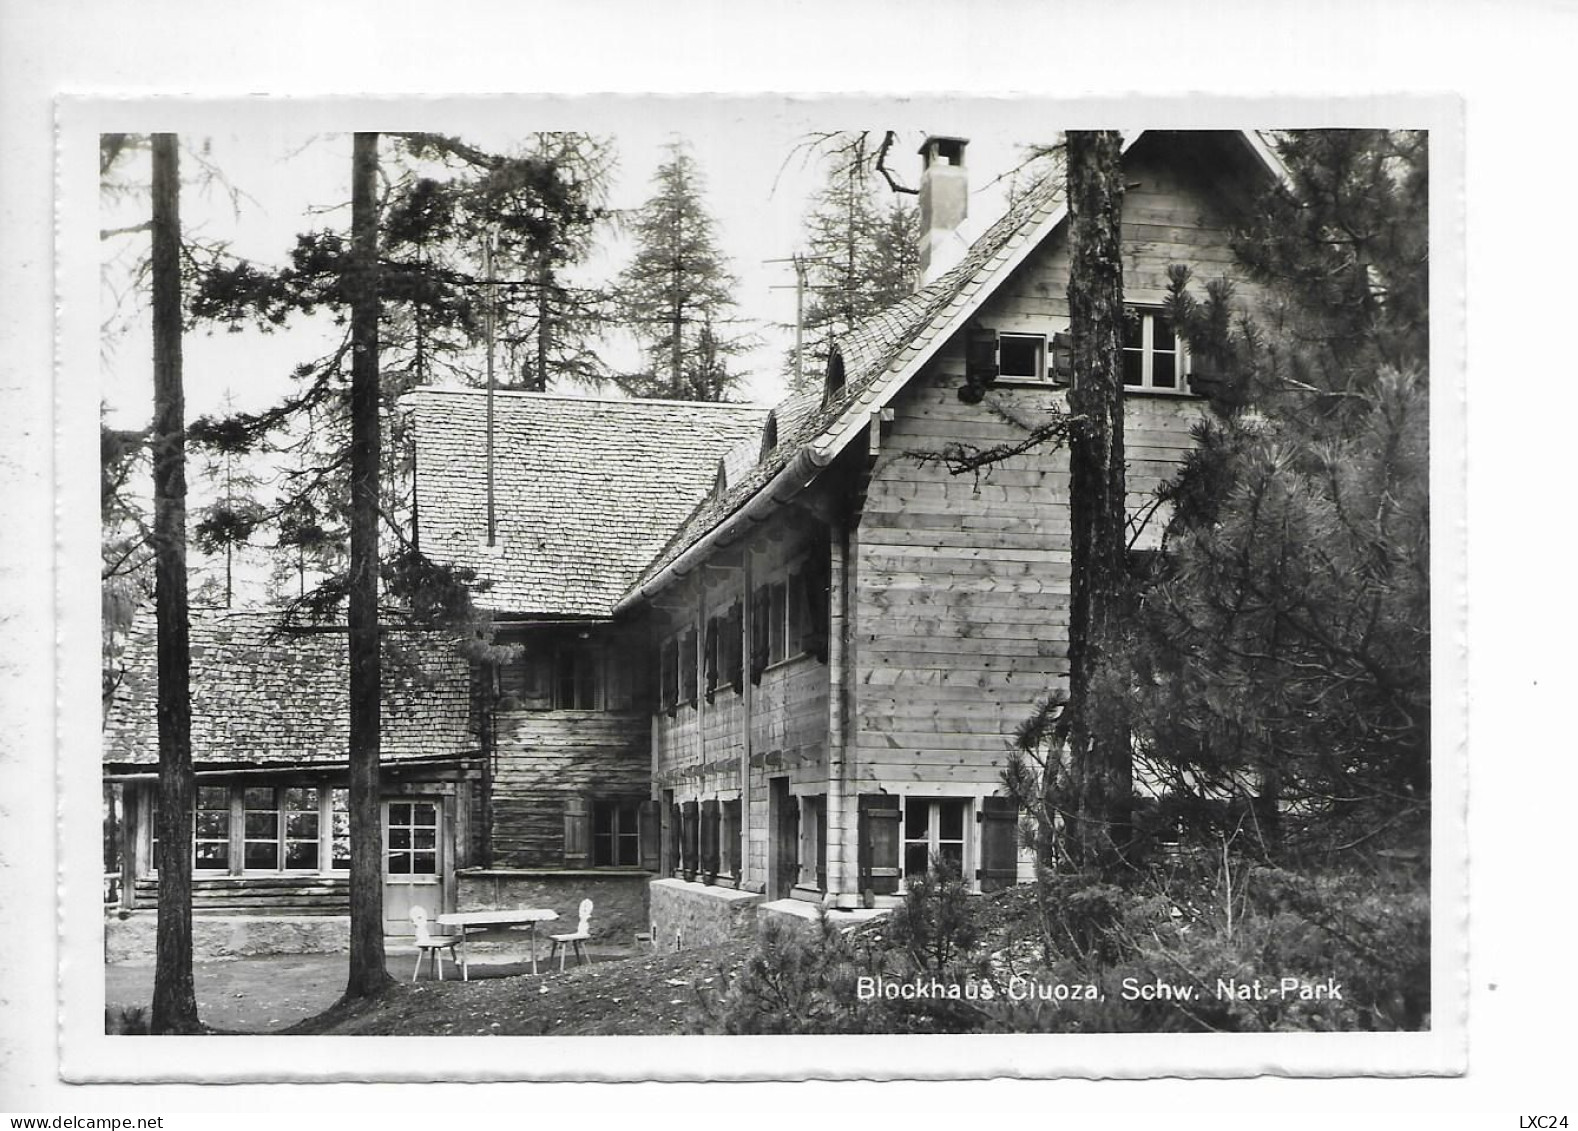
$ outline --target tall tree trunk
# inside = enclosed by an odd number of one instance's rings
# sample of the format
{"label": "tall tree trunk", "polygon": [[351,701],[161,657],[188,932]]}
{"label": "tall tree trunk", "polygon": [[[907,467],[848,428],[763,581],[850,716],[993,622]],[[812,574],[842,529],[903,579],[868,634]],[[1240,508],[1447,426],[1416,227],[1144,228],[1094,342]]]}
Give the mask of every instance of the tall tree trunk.
{"label": "tall tree trunk", "polygon": [[174,134],[155,134],[152,143],[152,200],[151,259],[154,397],[153,444],[155,586],[157,634],[157,721],[159,745],[159,877],[155,975],[151,1028],[156,1035],[200,1032],[193,982],[191,895],[192,814],[195,788],[191,749],[188,605],[185,528],[185,469],[178,149]]}
{"label": "tall tree trunk", "polygon": [[374,995],[389,983],[383,942],[382,855],[380,810],[380,658],[378,612],[378,548],[380,433],[379,346],[379,291],[376,187],[378,134],[356,133],[353,156],[352,248],[355,277],[352,299],[352,324],[350,581],[348,614],[351,874],[350,960],[346,999]]}
{"label": "tall tree trunk", "polygon": [[1127,711],[1130,684],[1124,646],[1125,625],[1131,610],[1127,567],[1122,352],[1124,317],[1121,247],[1122,180],[1120,135],[1114,131],[1070,131],[1067,136],[1071,263],[1068,291],[1074,368],[1068,406],[1078,419],[1069,443],[1072,540],[1072,602],[1070,630],[1070,756],[1075,794],[1072,845],[1082,864],[1109,869],[1121,861],[1128,846],[1132,796],[1132,751]]}

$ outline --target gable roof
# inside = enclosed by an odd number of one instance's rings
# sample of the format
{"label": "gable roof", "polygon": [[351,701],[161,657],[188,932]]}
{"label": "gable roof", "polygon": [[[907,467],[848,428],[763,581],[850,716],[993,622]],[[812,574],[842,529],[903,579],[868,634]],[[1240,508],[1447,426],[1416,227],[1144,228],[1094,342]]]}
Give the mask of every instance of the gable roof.
{"label": "gable roof", "polygon": [[[278,612],[193,609],[190,614],[192,753],[196,765],[345,765],[349,752],[348,641],[344,628],[277,630]],[[438,633],[386,629],[383,635],[381,758],[384,762],[472,754],[480,747],[470,728],[470,667],[450,639]],[[157,765],[157,641],[152,611],[139,614],[124,653],[125,674],[107,711],[103,735],[103,762],[121,765]]]}
{"label": "gable roof", "polygon": [[[618,604],[618,609],[628,609],[686,574],[717,545],[726,544],[805,488],[870,422],[873,414],[885,407],[947,340],[963,327],[1027,257],[1057,230],[1068,214],[1059,181],[1051,178],[1018,200],[973,243],[959,263],[923,289],[882,311],[840,338],[836,347],[844,363],[845,384],[816,411],[796,413],[800,426],[789,436],[780,421],[779,446],[722,495],[706,500]],[[1275,183],[1288,184],[1286,170],[1257,131],[1202,131],[1228,134],[1243,145],[1246,153]],[[1138,130],[1124,138],[1125,153],[1147,132]]]}
{"label": "gable roof", "polygon": [[484,607],[513,614],[573,617],[609,617],[616,602],[717,482],[720,457],[740,443],[755,443],[767,414],[766,407],[737,404],[578,398],[536,393],[496,392],[494,408],[496,548],[486,547],[486,393],[480,389],[417,389],[404,399],[416,415],[416,504],[420,544],[427,555],[473,569],[492,585],[478,597]]}

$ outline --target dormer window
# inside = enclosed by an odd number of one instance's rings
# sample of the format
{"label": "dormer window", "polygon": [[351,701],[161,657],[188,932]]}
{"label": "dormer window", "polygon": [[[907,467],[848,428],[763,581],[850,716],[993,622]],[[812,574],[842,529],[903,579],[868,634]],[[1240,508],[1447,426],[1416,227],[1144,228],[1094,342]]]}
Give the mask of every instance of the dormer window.
{"label": "dormer window", "polygon": [[769,412],[763,428],[759,461],[765,460],[778,445],[778,426],[776,409]]}
{"label": "dormer window", "polygon": [[845,371],[843,358],[839,350],[836,346],[831,349],[828,360],[826,373],[824,395],[824,403],[829,400],[841,390],[845,383]]}
{"label": "dormer window", "polygon": [[1127,312],[1123,349],[1123,378],[1125,388],[1187,393],[1187,351],[1161,308],[1130,307]]}

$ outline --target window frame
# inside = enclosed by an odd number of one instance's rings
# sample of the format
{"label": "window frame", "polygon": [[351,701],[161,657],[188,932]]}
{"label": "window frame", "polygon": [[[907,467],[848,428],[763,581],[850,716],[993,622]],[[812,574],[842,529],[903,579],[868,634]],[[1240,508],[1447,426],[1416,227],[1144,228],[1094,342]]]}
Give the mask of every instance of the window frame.
{"label": "window frame", "polygon": [[[1004,382],[1044,385],[1053,384],[1050,369],[1049,334],[1021,331],[997,331],[997,379]],[[1002,344],[1007,339],[1033,342],[1036,359],[1030,374],[1009,373],[1004,370]]]}
{"label": "window frame", "polygon": [[[589,832],[587,848],[589,865],[593,867],[641,868],[641,799],[632,797],[592,797],[588,809]],[[630,850],[631,860],[623,863],[620,858],[625,847]],[[600,849],[606,845],[610,859],[604,861]]]}
{"label": "window frame", "polygon": [[[329,782],[296,780],[252,785],[244,781],[215,784],[198,782],[197,790],[224,790],[225,807],[199,810],[201,792],[194,793],[190,859],[192,877],[343,876],[349,873],[349,789]],[[290,843],[304,843],[308,838],[289,836],[290,816],[308,814],[316,815],[317,867],[288,867]],[[143,875],[149,879],[158,877],[158,795],[150,790],[146,810],[148,857]],[[275,816],[275,834],[273,839],[247,835],[246,814],[272,812]],[[246,866],[247,845],[274,843],[277,863],[274,868]],[[224,813],[224,836],[198,837],[197,812]],[[198,843],[225,845],[225,864],[221,867],[198,868]],[[289,791],[308,789],[316,792],[316,808],[292,810],[286,807]],[[274,794],[272,810],[246,807],[246,791],[268,789]],[[344,866],[336,866],[336,848],[344,844]]]}
{"label": "window frame", "polygon": [[[953,795],[943,796],[905,794],[901,800],[899,839],[899,893],[906,891],[912,874],[909,864],[909,851],[912,845],[924,844],[927,849],[927,868],[929,872],[932,860],[940,857],[939,849],[944,843],[960,845],[959,877],[973,892],[977,887],[973,872],[976,850],[972,829],[976,823],[972,817],[979,807],[975,797]],[[961,824],[959,837],[942,838],[941,817],[943,805],[957,805],[961,807]],[[928,812],[925,836],[917,837],[910,836],[910,816],[912,806],[924,806]]]}
{"label": "window frame", "polygon": [[[606,709],[607,680],[601,650],[586,641],[558,645],[554,650],[551,676],[550,709],[562,711],[602,712]],[[564,694],[567,677],[571,688],[571,703],[566,703]],[[583,692],[589,705],[582,705]]]}
{"label": "window frame", "polygon": [[[1127,333],[1122,350],[1125,358],[1123,388],[1126,393],[1137,393],[1182,396],[1192,395],[1189,379],[1190,373],[1190,356],[1185,342],[1173,326],[1173,350],[1160,352],[1172,354],[1174,361],[1174,385],[1155,385],[1154,376],[1154,364],[1157,353],[1154,344],[1156,319],[1166,317],[1165,308],[1155,305],[1125,304],[1125,319],[1138,318],[1141,324],[1141,343],[1139,347],[1127,346]],[[1139,354],[1141,361],[1140,383],[1132,384],[1127,381],[1127,356],[1134,353]]]}

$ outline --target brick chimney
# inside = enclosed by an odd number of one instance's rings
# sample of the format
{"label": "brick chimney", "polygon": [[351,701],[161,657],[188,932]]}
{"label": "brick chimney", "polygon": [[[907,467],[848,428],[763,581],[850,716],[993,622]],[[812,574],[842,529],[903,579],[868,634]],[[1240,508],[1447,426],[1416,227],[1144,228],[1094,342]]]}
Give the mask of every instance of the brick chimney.
{"label": "brick chimney", "polygon": [[968,214],[968,181],[963,159],[968,139],[934,135],[928,137],[919,151],[923,159],[919,198],[921,236],[919,245],[920,285],[926,286],[961,261],[968,247],[959,229]]}

